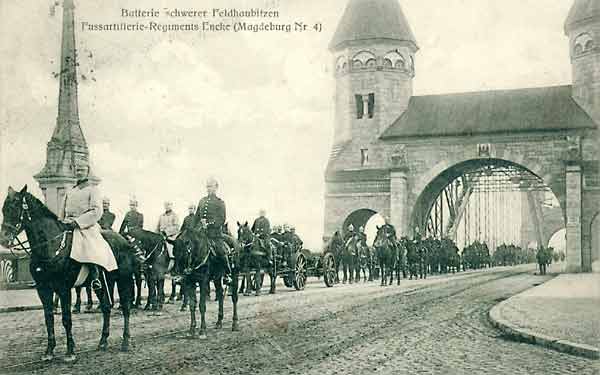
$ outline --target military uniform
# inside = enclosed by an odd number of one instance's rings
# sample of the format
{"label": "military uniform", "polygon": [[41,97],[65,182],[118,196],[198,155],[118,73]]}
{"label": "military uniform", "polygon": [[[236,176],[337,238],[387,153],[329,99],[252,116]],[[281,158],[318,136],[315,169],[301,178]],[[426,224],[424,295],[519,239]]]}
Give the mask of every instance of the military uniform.
{"label": "military uniform", "polygon": [[104,210],[101,217],[98,222],[98,223],[103,230],[112,230],[112,226],[115,220],[115,215],[111,212],[108,210]]}
{"label": "military uniform", "polygon": [[209,239],[213,241],[215,251],[217,256],[223,258],[226,265],[226,272],[231,273],[230,265],[225,246],[223,229],[226,219],[226,207],[224,201],[214,194],[210,194],[200,200],[195,214],[194,221],[195,226],[200,225],[203,219],[206,223],[207,235]]}
{"label": "military uniform", "polygon": [[195,214],[192,213],[185,217],[182,225],[180,229],[180,232],[182,232],[188,229],[190,229],[194,227],[195,223]]}
{"label": "military uniform", "polygon": [[86,180],[82,180],[66,194],[64,203],[63,218],[64,222],[74,222],[78,225],[73,231],[71,258],[81,263],[93,263],[101,266],[109,272],[117,269],[117,264],[113,253],[109,245],[104,239],[101,234],[101,229],[97,222],[102,215],[99,200],[99,194],[97,188],[93,186]]}
{"label": "military uniform", "polygon": [[197,207],[198,207],[195,215],[195,222],[197,226],[203,218],[207,224],[207,230],[209,238],[214,239],[221,239],[222,229],[226,219],[226,207],[224,201],[222,200],[214,194],[209,194],[209,195],[201,199]]}
{"label": "military uniform", "polygon": [[120,228],[119,233],[123,235],[132,230],[133,229],[143,229],[143,214],[136,211],[130,210],[125,216]]}
{"label": "military uniform", "polygon": [[269,259],[272,259],[272,251],[270,241],[271,229],[269,220],[264,216],[259,216],[254,222],[251,228],[252,232],[258,236],[261,249],[265,251]]}
{"label": "military uniform", "polygon": [[[169,239],[174,240],[176,235],[179,233],[179,220],[174,211],[169,211],[165,212],[160,216],[157,227],[157,232],[165,234]],[[166,243],[166,247],[170,258],[174,258],[173,251],[173,245],[167,242]]]}

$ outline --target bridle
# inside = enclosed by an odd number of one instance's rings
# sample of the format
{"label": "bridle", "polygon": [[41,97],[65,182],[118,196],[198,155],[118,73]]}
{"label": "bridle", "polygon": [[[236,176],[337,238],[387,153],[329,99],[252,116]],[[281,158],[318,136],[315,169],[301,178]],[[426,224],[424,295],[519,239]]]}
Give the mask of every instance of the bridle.
{"label": "bridle", "polygon": [[[25,224],[30,223],[32,221],[28,203],[27,202],[26,197],[22,197],[21,206],[21,210],[17,224],[14,225],[3,223],[4,226],[9,227],[12,231],[7,234],[9,234],[8,238],[9,242],[8,249],[15,258],[20,259],[24,259],[31,256],[31,253],[34,248],[42,247],[62,236],[63,238],[59,247],[56,253],[59,253],[66,245],[66,234],[70,231],[65,231],[53,237],[34,246],[30,243],[29,238],[23,241],[18,238],[18,236],[25,228]],[[15,251],[23,251],[27,254],[21,257],[15,253]],[[15,245],[14,243],[16,239],[17,243]]]}

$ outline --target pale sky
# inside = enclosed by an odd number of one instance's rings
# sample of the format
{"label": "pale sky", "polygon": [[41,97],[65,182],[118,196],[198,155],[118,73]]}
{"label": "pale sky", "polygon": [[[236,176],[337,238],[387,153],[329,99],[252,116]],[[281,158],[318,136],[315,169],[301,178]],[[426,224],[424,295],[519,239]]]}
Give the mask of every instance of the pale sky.
{"label": "pale sky", "polygon": [[[327,49],[347,0],[168,0],[76,0],[76,36],[80,59],[80,73],[88,78],[80,79],[79,94],[81,124],[90,148],[93,170],[103,180],[99,189],[110,198],[119,226],[127,207],[129,195],[136,194],[148,229],[154,229],[165,200],[172,200],[182,221],[190,202],[196,203],[205,193],[205,178],[214,174],[221,184],[219,195],[227,202],[228,222],[254,220],[260,208],[265,208],[272,223],[293,223],[309,249],[321,249],[324,200],[324,172],[333,136],[334,83],[331,71],[332,59]],[[571,77],[567,40],[562,28],[572,0],[400,0],[420,48],[416,58],[415,95],[569,84]],[[45,163],[46,145],[54,129],[57,112],[58,81],[52,74],[58,71],[62,7],[50,16],[51,0],[0,0],[0,14],[0,199],[4,199],[8,185],[19,188],[28,183],[32,192],[41,198],[41,192],[32,177]],[[216,34],[141,32],[82,32],[78,22],[103,23],[121,22],[120,8],[162,8],[168,4],[169,8],[258,7],[269,6],[282,14],[278,22],[301,21],[310,24],[322,22],[322,33],[225,33]]]}

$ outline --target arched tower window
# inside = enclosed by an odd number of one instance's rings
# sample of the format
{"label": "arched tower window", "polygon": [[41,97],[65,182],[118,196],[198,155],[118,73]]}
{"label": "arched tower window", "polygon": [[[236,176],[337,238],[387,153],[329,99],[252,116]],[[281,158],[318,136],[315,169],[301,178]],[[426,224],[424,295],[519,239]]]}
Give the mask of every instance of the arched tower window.
{"label": "arched tower window", "polygon": [[366,51],[361,51],[356,54],[352,59],[352,65],[353,69],[360,69],[368,67],[375,67],[376,63],[376,58],[374,54],[370,52]]}
{"label": "arched tower window", "polygon": [[576,37],[574,43],[574,47],[573,51],[575,56],[577,56],[583,53],[590,51],[594,48],[594,41],[589,33],[583,33]]}
{"label": "arched tower window", "polygon": [[347,65],[347,58],[344,56],[340,56],[336,61],[336,72],[338,73],[342,73],[346,71]]}
{"label": "arched tower window", "polygon": [[[391,67],[395,68],[396,69],[405,69],[406,64],[404,58],[399,52],[395,51],[390,51],[384,55],[384,63],[386,60],[391,63]],[[388,67],[384,64],[384,68],[385,66],[386,68]]]}

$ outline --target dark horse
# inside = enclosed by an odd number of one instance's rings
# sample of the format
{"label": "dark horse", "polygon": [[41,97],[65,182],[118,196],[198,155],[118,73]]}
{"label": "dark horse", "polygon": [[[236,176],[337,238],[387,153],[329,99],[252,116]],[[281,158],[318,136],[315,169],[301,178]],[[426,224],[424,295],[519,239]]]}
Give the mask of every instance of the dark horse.
{"label": "dark horse", "polygon": [[[183,232],[173,241],[176,270],[180,270],[186,298],[189,304],[191,320],[189,334],[192,338],[196,337],[196,286],[200,286],[200,294],[199,307],[201,315],[200,338],[206,338],[206,324],[205,317],[209,283],[212,279],[215,286],[218,303],[218,319],[216,323],[216,329],[222,328],[223,316],[224,289],[222,283],[226,268],[224,258],[218,256],[213,241],[207,237],[206,228],[188,229]],[[238,299],[237,287],[237,272],[233,272],[231,284],[236,287],[232,287],[233,316],[232,331],[238,331],[237,303]],[[234,259],[233,263],[238,263]]]}
{"label": "dark horse", "polygon": [[[270,275],[270,294],[276,293],[276,252],[273,248],[269,249],[263,249],[259,239],[251,230],[247,222],[241,225],[238,221],[238,242],[241,247],[241,252],[240,256],[242,272],[246,274],[245,278],[246,284],[244,295],[249,295],[249,290],[251,287],[251,274],[254,273],[254,283],[253,287],[257,296],[260,295],[260,291],[262,283],[261,269]],[[267,253],[270,250],[271,256],[269,257]],[[269,241],[266,246],[272,246]]]}
{"label": "dark horse", "polygon": [[[389,278],[389,285],[392,285],[393,279],[393,273],[397,266],[396,263],[398,259],[397,251],[397,247],[393,244],[391,239],[387,236],[386,228],[382,226],[383,227],[377,227],[377,233],[373,245],[380,269],[381,279],[381,286],[385,286],[388,285],[388,276]],[[398,282],[400,279],[398,273]]]}
{"label": "dark horse", "polygon": [[148,299],[144,310],[161,310],[165,301],[164,285],[165,281],[165,276],[168,271],[170,261],[168,252],[166,248],[167,244],[163,235],[142,229],[136,228],[128,231],[127,236],[133,239],[132,243],[134,247],[140,249],[144,259],[142,268],[148,287]]}
{"label": "dark horse", "polygon": [[335,282],[338,283],[340,282],[339,277],[339,270],[341,262],[339,261],[342,259],[342,255],[344,251],[344,244],[343,239],[339,231],[336,231],[333,236],[326,245],[325,248],[324,253],[332,253],[334,257],[335,263]]}
{"label": "dark horse", "polygon": [[[57,293],[60,299],[63,325],[67,335],[67,349],[65,361],[70,362],[75,360],[75,345],[72,332],[71,292],[80,271],[82,265],[69,257],[69,239],[72,233],[65,230],[64,224],[41,202],[27,191],[27,185],[19,193],[10,188],[2,208],[3,218],[0,234],[0,245],[11,248],[18,248],[12,243],[21,232],[25,231],[31,254],[30,271],[36,283],[37,292],[43,306],[48,338],[47,349],[42,359],[47,361],[52,359],[56,343],[54,329],[53,294]],[[98,349],[107,350],[110,322],[111,302],[107,292],[107,287],[116,281],[123,308],[124,327],[121,351],[127,351],[129,347],[130,332],[129,327],[129,302],[133,271],[137,262],[134,251],[123,237],[111,231],[102,232],[104,238],[110,245],[117,261],[118,269],[110,273],[100,272],[103,287],[96,292],[103,314],[103,327]],[[17,239],[20,246],[24,247],[22,242]]]}

